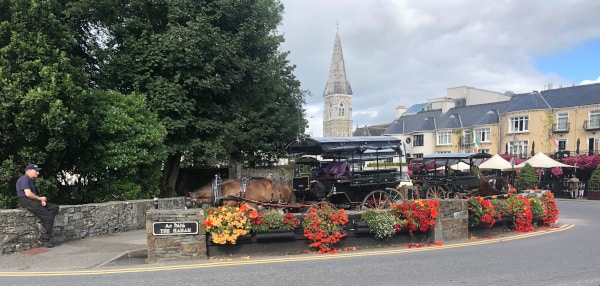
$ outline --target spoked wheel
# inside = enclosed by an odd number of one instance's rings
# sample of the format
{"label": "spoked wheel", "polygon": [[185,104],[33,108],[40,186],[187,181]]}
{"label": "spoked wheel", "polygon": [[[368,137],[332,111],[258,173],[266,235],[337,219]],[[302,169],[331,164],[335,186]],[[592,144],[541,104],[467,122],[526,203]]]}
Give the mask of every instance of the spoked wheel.
{"label": "spoked wheel", "polygon": [[445,189],[441,186],[437,186],[433,185],[434,186],[430,186],[427,190],[426,197],[428,199],[442,199],[446,198],[446,193]]}
{"label": "spoked wheel", "polygon": [[389,207],[393,203],[399,200],[403,200],[403,196],[395,190],[384,191],[382,190],[376,190],[368,194],[363,200],[361,205],[361,209],[385,209]]}
{"label": "spoked wheel", "polygon": [[395,189],[389,188],[385,190],[387,190],[389,194],[391,203],[399,204],[400,203],[405,200],[404,196],[398,191]]}
{"label": "spoked wheel", "polygon": [[418,184],[414,184],[413,187],[411,195],[412,195],[411,199],[415,200],[416,199],[421,199],[422,186]]}

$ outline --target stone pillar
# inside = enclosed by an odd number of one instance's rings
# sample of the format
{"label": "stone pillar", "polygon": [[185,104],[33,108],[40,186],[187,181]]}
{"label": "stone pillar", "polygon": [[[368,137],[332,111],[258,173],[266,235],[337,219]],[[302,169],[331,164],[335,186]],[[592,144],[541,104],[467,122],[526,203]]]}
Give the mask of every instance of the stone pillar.
{"label": "stone pillar", "polygon": [[462,199],[445,199],[440,201],[440,207],[438,211],[438,217],[436,221],[436,226],[430,237],[432,241],[437,241],[441,242],[461,240],[468,239],[468,206],[466,200]]}
{"label": "stone pillar", "polygon": [[204,215],[202,209],[149,209],[146,214],[146,226],[148,246],[148,263],[175,261],[198,260],[207,258],[206,239],[206,234],[204,226]]}

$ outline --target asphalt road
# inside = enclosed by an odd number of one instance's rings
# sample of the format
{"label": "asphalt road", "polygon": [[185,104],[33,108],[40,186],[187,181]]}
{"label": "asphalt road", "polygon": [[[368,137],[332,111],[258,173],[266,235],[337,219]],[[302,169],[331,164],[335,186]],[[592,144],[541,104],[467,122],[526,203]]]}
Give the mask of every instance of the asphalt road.
{"label": "asphalt road", "polygon": [[600,201],[576,200],[559,200],[559,225],[570,225],[559,230],[551,230],[546,233],[526,234],[520,239],[503,238],[485,239],[467,243],[425,248],[391,248],[353,252],[331,255],[302,255],[271,257],[250,257],[246,259],[224,259],[207,263],[160,266],[150,266],[143,268],[118,267],[82,273],[65,273],[21,276],[17,277],[0,277],[0,285],[170,285],[337,285],[558,285],[600,285],[600,250],[598,246],[600,239]]}

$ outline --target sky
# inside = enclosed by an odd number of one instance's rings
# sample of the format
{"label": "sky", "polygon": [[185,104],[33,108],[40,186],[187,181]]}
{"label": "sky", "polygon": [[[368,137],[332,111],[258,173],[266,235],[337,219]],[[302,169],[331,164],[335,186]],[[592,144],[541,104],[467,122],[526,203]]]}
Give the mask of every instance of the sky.
{"label": "sky", "polygon": [[444,97],[448,88],[466,86],[503,93],[508,92],[521,93],[600,82],[600,17],[596,16],[600,8],[599,0],[500,0],[494,1],[462,0],[435,1],[431,0],[281,0],[285,8],[282,23],[277,31],[286,38],[280,50],[289,51],[288,60],[296,66],[294,74],[311,95],[306,98],[305,111],[309,126],[305,133],[313,137],[322,137],[323,93],[328,77],[336,31],[340,34],[347,77],[352,88],[353,128],[394,122],[396,116],[396,106],[402,105],[408,108],[414,104],[423,103],[428,99]]}

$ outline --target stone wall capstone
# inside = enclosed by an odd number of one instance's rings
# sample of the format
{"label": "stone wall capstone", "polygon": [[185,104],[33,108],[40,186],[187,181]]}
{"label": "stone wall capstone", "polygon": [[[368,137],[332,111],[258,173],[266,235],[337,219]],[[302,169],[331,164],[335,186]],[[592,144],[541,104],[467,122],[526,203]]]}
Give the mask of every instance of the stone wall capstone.
{"label": "stone wall capstone", "polygon": [[[137,200],[133,201],[122,201],[80,205],[62,205],[56,217],[53,232],[53,241],[58,243],[90,237],[144,229],[146,225],[146,212],[154,207],[154,200]],[[23,208],[17,209],[0,210],[0,254],[7,254],[39,247],[38,241],[42,228],[37,218],[30,212]],[[184,209],[184,197],[159,199],[159,209]]]}

